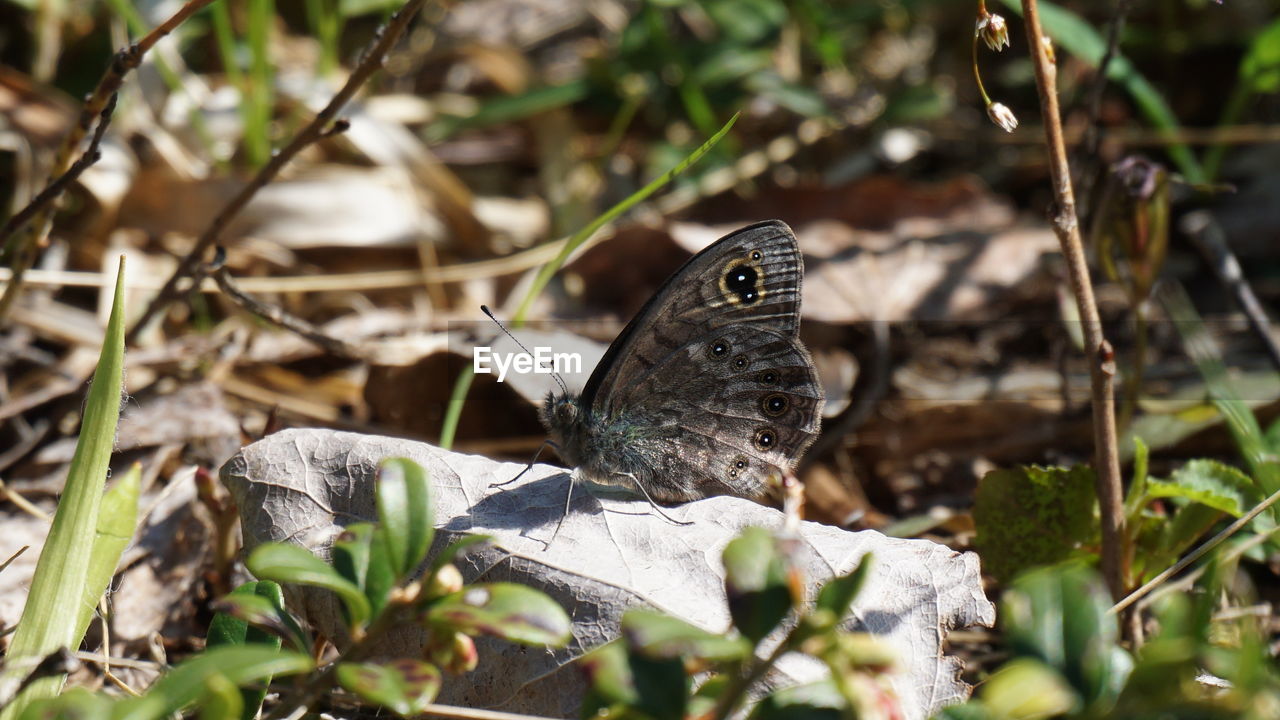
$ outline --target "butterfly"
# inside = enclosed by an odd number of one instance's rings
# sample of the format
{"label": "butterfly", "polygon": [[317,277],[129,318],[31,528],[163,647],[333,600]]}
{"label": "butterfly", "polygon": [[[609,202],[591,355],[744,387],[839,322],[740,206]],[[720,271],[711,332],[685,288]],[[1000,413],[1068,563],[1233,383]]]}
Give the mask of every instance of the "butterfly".
{"label": "butterfly", "polygon": [[548,393],[538,414],[561,458],[576,468],[576,476],[597,484],[637,488],[653,502],[682,502],[717,495],[759,498],[792,467],[818,435],[824,398],[811,357],[798,337],[803,261],[794,233],[785,223],[775,220],[751,225],[725,236],[690,259],[667,280],[611,344],[579,395],[566,390]]}

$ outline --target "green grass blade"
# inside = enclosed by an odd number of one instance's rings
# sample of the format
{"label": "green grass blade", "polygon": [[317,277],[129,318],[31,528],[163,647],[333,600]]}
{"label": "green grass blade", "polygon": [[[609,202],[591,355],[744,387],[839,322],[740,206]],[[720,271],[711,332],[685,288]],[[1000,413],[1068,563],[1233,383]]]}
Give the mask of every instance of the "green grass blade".
{"label": "green grass blade", "polygon": [[83,603],[80,609],[76,635],[83,636],[93,616],[94,608],[114,575],[122,553],[132,540],[137,522],[137,511],[141,477],[141,465],[135,463],[117,483],[104,495],[97,525],[96,537],[91,556]]}
{"label": "green grass blade", "polygon": [[[570,238],[557,256],[541,268],[509,324],[514,329],[522,326],[533,303],[556,273],[574,252],[603,226],[614,220],[650,196],[702,158],[724,138],[736,122],[740,114],[735,114],[723,127],[682,161],[638,191],[612,207]],[[466,395],[474,378],[474,373],[469,364],[459,376],[453,389],[442,427],[440,445],[446,449],[452,446]]]}
{"label": "green grass blade", "polygon": [[1268,451],[1266,437],[1252,410],[1241,397],[1229,377],[1220,353],[1190,299],[1180,285],[1169,283],[1159,293],[1159,297],[1180,335],[1186,350],[1203,379],[1212,403],[1222,416],[1241,454],[1248,464],[1253,477],[1267,496],[1280,489],[1280,465]]}
{"label": "green grass blade", "polygon": [[[63,647],[77,649],[82,638],[78,621],[86,592],[107,471],[119,417],[124,347],[123,287],[125,258],[121,257],[113,304],[99,360],[88,393],[80,433],[64,489],[34,575],[24,610],[6,657],[8,664],[0,676],[0,703],[21,680],[22,667],[14,668],[13,659],[38,658]],[[52,677],[34,681],[0,713],[0,720],[16,718],[31,701],[55,695],[62,685],[63,677]]]}

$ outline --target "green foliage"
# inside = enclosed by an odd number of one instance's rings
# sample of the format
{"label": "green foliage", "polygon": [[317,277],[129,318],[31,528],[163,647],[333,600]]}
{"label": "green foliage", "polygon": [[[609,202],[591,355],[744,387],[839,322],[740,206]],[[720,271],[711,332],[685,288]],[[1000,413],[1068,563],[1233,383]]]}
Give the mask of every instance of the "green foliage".
{"label": "green foliage", "polygon": [[85,590],[74,636],[83,637],[93,617],[99,599],[107,589],[119,563],[122,553],[132,541],[137,521],[137,511],[141,480],[141,466],[135,463],[103,496],[85,584]]}
{"label": "green foliage", "polygon": [[[303,633],[283,609],[283,594],[279,585],[270,581],[244,583],[224,599],[223,610],[215,614],[206,636],[206,647],[246,645],[259,645],[276,649],[281,647],[281,638],[292,634],[295,639]],[[211,699],[217,707],[212,709],[207,703],[201,714],[223,716],[230,714],[243,720],[254,720],[266,696],[266,685],[271,678],[264,678],[261,687],[240,689],[222,677],[210,685]],[[305,650],[309,645],[302,645],[296,649]]]}
{"label": "green foliage", "polygon": [[742,660],[751,652],[752,645],[746,638],[727,636],[708,632],[679,619],[654,611],[638,609],[627,613],[622,624],[623,633],[630,647],[636,648],[650,658],[671,660],[687,657],[718,662]]}
{"label": "green foliage", "polygon": [[372,612],[371,605],[359,586],[342,576],[332,567],[301,546],[271,543],[262,545],[253,551],[246,561],[246,565],[253,574],[263,580],[270,580],[283,584],[298,584],[326,589],[335,593],[342,602],[349,622],[352,626],[362,625],[370,619]]}
{"label": "green foliage", "polygon": [[441,671],[429,663],[410,658],[401,658],[386,661],[357,663],[340,663],[337,668],[337,676],[343,687],[402,716],[420,714],[438,693],[442,683]]}
{"label": "green foliage", "polygon": [[[417,715],[435,698],[443,681],[443,671],[461,673],[474,669],[477,658],[472,635],[485,634],[530,645],[563,647],[571,637],[569,616],[545,594],[519,585],[500,583],[466,586],[452,560],[477,538],[468,538],[443,549],[420,578],[434,534],[428,479],[422,468],[406,459],[389,459],[380,468],[376,500],[378,524],[354,524],[335,542],[332,566],[299,546],[267,543],[256,549],[245,563],[261,580],[245,585],[215,603],[216,614],[209,628],[207,649],[166,673],[141,697],[118,700],[77,690],[29,707],[22,720],[64,718],[148,720],[165,717],[197,703],[202,717],[220,720],[246,720],[258,714],[268,684],[276,676],[308,673],[299,691],[282,699],[292,711],[308,707],[336,682],[365,700],[402,715]],[[320,654],[312,638],[284,608],[282,582],[329,590],[341,598],[353,641],[328,668],[316,668],[311,658]],[[388,633],[418,620],[430,631],[425,658],[365,659]],[[282,638],[295,650],[281,650]]]}
{"label": "green foliage", "polygon": [[[758,699],[750,718],[810,718],[820,720],[857,716],[875,691],[872,679],[894,664],[893,653],[867,634],[842,632],[838,626],[865,581],[869,566],[866,557],[852,572],[824,583],[812,610],[797,596],[805,582],[790,549],[795,541],[760,528],[749,528],[727,545],[722,557],[726,570],[726,591],[733,628],[728,634],[713,633],[652,610],[636,609],[623,616],[621,639],[590,652],[579,661],[590,683],[581,711],[581,718],[646,718],[678,720],[689,716],[723,719],[735,713],[748,696]],[[759,696],[757,684],[782,654],[801,651],[823,661],[831,671],[831,680]],[[693,692],[691,675],[712,671]],[[877,701],[892,705],[894,700],[877,694]]]}
{"label": "green foliage", "polygon": [[[1217,621],[1211,620],[1220,589],[1213,579],[1198,593],[1173,595],[1155,606],[1155,620],[1160,630],[1132,657],[1119,646],[1115,614],[1109,613],[1110,596],[1095,573],[1078,565],[1039,569],[1018,578],[1005,596],[1002,614],[1012,658],[988,679],[969,702],[943,710],[937,717],[952,720],[1011,720],[1015,718],[1054,718],[1109,720],[1176,717],[1197,718],[1273,718],[1280,701],[1280,677],[1258,638],[1262,636],[1252,619]],[[1210,690],[1196,681],[1205,671],[1227,682]],[[1221,642],[1223,634],[1236,637],[1235,642]]]}
{"label": "green foliage", "polygon": [[560,606],[544,593],[514,583],[490,583],[474,585],[436,600],[428,608],[423,618],[429,627],[451,628],[470,635],[488,635],[527,645],[544,645],[562,647],[571,637],[571,621]]}
{"label": "green foliage", "polygon": [[729,543],[723,554],[726,575],[725,584],[729,608],[734,624],[746,638],[756,644],[775,628],[791,611],[794,601],[788,579],[791,563],[782,541],[763,528],[748,527],[740,536]]}
{"label": "green foliage", "polygon": [[125,543],[121,536],[132,537],[138,477],[130,472],[104,509],[103,492],[119,416],[124,346],[124,261],[121,257],[111,312],[100,355],[85,404],[81,430],[60,501],[33,577],[24,610],[6,654],[6,664],[0,672],[0,718],[7,720],[18,717],[33,700],[55,696],[65,679],[59,675],[35,679],[16,698],[12,696],[36,661],[62,648],[78,649],[91,615],[83,606],[95,604],[109,581]]}
{"label": "green foliage", "polygon": [[1093,470],[1083,466],[1071,468],[1028,466],[1022,468],[995,470],[986,474],[978,486],[973,514],[977,532],[975,546],[983,560],[984,571],[1004,582],[1030,568],[1063,561],[1096,545],[1099,529],[1095,508],[1095,482]]}
{"label": "green foliage", "polygon": [[[1084,465],[1071,468],[1030,466],[989,472],[978,487],[974,513],[977,535],[974,541],[986,572],[1005,583],[1026,570],[1075,559],[1094,564],[1098,557],[1098,525],[1093,471]],[[1227,515],[1239,517],[1263,499],[1257,483],[1236,468],[1208,459],[1193,460],[1174,471],[1167,480],[1147,477],[1148,450],[1140,438],[1135,438],[1134,474],[1123,506],[1125,518],[1124,552],[1131,558],[1131,575],[1125,582],[1132,588],[1170,566]]]}

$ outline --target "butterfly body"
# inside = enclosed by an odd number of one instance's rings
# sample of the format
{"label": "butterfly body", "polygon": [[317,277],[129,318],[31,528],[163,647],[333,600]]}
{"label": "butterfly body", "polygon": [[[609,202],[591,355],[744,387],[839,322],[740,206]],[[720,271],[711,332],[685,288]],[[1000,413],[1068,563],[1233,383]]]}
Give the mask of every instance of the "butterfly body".
{"label": "butterfly body", "polygon": [[770,482],[789,470],[818,433],[823,399],[812,362],[798,335],[802,259],[793,232],[779,220],[756,224],[725,236],[689,260],[655,294],[612,344],[580,394],[548,394],[539,415],[564,460],[574,466],[582,477],[598,484],[637,487],[658,501],[681,502],[714,495],[761,496]]}

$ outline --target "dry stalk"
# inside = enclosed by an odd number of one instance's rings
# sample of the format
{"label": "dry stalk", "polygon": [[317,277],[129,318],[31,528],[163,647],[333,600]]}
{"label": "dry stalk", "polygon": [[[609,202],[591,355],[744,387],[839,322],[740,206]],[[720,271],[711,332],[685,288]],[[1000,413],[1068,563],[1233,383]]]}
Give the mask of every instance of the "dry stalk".
{"label": "dry stalk", "polygon": [[1051,178],[1056,204],[1051,223],[1068,266],[1069,281],[1080,314],[1090,372],[1095,453],[1096,487],[1101,512],[1102,546],[1102,569],[1114,600],[1124,597],[1128,568],[1123,546],[1124,522],[1114,398],[1115,353],[1105,338],[1094,296],[1080,231],[1056,92],[1056,63],[1052,58],[1041,27],[1036,0],[1022,0],[1027,36],[1044,123]]}

